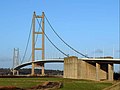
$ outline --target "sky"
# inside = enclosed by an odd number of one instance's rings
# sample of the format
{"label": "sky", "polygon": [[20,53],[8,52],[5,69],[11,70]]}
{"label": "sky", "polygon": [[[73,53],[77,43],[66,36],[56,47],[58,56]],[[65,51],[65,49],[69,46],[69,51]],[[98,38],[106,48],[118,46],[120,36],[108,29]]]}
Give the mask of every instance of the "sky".
{"label": "sky", "polygon": [[[22,58],[23,56],[30,29],[31,22],[33,14],[34,10],[35,11],[37,15],[41,15],[43,11],[44,12],[45,12],[46,17],[47,17],[57,33],[69,44],[77,50],[91,57],[98,56],[114,56],[114,58],[119,58],[119,51],[120,53],[119,46],[119,0],[1,0],[0,3],[0,56],[0,68],[7,68],[12,67],[13,49],[15,48],[19,48],[20,52],[20,57]],[[57,46],[65,52],[70,55],[77,55],[63,44],[54,34],[46,21],[45,22],[45,31],[46,33],[49,37],[55,44]],[[47,55],[45,56],[53,57],[54,55],[57,57],[63,56],[61,54],[57,54],[57,50],[56,52],[51,45],[46,41],[46,51]],[[63,64],[57,65],[58,64],[53,65],[49,64],[45,67],[48,68],[52,68],[61,69],[63,66]],[[31,54],[31,46],[29,46],[27,54]],[[118,66],[114,67],[117,69]],[[38,53],[37,56],[39,56]]]}

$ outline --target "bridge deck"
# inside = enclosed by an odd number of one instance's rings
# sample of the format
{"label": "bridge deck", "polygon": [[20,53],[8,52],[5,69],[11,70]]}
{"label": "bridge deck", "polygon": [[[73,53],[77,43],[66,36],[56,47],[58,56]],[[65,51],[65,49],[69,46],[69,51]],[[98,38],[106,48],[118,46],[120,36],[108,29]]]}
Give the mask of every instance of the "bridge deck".
{"label": "bridge deck", "polygon": [[[64,61],[64,59],[47,59],[43,60],[36,60],[33,62],[37,64],[42,63],[59,63],[59,62],[63,63]],[[21,68],[32,64],[32,60],[31,62],[27,62],[22,64],[15,67],[14,69],[17,70]]]}
{"label": "bridge deck", "polygon": [[93,63],[97,62],[100,63],[107,63],[120,64],[120,59],[116,59],[104,58],[83,58],[79,60],[82,60]]}
{"label": "bridge deck", "polygon": [[[120,59],[114,59],[104,58],[106,59],[102,58],[81,58],[78,60],[81,60],[92,63],[97,63],[95,62],[102,63],[107,63],[120,64]],[[63,63],[64,61],[64,59],[47,59],[43,60],[37,60],[33,62],[38,64],[42,63],[59,63],[59,62]],[[17,70],[28,65],[31,65],[32,64],[32,60],[31,62],[27,62],[22,64],[15,67],[14,69]]]}

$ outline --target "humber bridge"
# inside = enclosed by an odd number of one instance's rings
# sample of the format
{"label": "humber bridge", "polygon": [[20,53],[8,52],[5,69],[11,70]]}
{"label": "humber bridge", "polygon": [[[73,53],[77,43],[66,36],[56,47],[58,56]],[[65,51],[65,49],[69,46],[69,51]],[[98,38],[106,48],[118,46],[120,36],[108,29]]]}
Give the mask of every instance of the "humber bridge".
{"label": "humber bridge", "polygon": [[[120,59],[117,59],[110,56],[106,57],[90,57],[87,55],[82,53],[75,49],[67,43],[66,43],[64,39],[60,37],[60,36],[55,30],[46,16],[44,12],[42,12],[42,15],[36,15],[35,11],[33,14],[31,26],[29,35],[25,50],[23,57],[21,61],[21,63],[19,63],[19,49],[14,49],[13,62],[13,75],[15,75],[16,70],[18,73],[21,68],[32,64],[31,75],[35,75],[35,67],[41,67],[41,75],[44,76],[45,74],[44,70],[45,66],[45,63],[55,63],[53,62],[60,63],[64,63],[64,73],[63,77],[65,78],[80,79],[86,79],[99,81],[102,80],[106,80],[113,81],[113,74],[114,70],[113,65],[116,64],[120,64]],[[55,35],[60,39],[62,43],[68,47],[71,51],[76,53],[82,56],[84,58],[79,58],[76,56],[67,54],[65,51],[59,48],[53,42],[46,33],[45,30],[45,20],[46,20],[49,26],[52,30]],[[60,53],[65,57],[62,58],[48,58],[50,59],[45,58],[45,37],[53,47]],[[29,45],[30,39],[31,33],[32,35],[32,51],[29,59],[27,60],[29,61],[25,61],[25,59],[27,51]],[[40,59],[36,59],[36,51],[40,51],[39,56],[41,57]],[[41,37],[40,41],[39,39],[38,41],[38,37]],[[38,30],[36,30],[36,27],[38,27]],[[38,46],[37,43],[40,42],[40,43]]]}

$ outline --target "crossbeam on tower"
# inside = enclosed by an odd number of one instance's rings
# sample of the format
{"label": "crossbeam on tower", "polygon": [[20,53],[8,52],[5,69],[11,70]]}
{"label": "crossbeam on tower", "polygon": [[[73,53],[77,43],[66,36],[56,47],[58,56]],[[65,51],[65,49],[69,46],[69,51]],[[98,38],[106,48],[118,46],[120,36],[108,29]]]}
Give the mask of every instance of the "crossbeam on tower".
{"label": "crossbeam on tower", "polygon": [[[34,75],[35,73],[34,68],[35,70],[35,65],[34,60],[35,62],[35,52],[36,50],[39,51],[37,50],[42,51],[42,55],[41,56],[43,61],[45,57],[44,52],[45,51],[44,46],[44,13],[43,11],[41,16],[35,14],[37,13],[34,12],[32,20],[32,70],[31,75]],[[35,28],[36,24],[35,26],[35,21],[37,18],[41,18],[42,19],[42,23],[41,27],[42,31],[40,32],[36,32]],[[42,47],[41,48],[35,47],[35,43],[36,43],[35,39],[35,35],[42,35]],[[44,75],[44,63],[40,64],[40,65],[42,68],[42,75]]]}

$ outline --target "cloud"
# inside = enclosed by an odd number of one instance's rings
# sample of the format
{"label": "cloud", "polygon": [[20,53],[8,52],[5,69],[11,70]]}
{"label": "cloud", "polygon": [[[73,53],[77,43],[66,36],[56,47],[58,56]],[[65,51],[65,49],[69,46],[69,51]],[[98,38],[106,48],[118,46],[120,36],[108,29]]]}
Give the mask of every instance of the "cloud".
{"label": "cloud", "polygon": [[98,49],[93,52],[95,53],[103,53],[103,50],[99,49]]}

